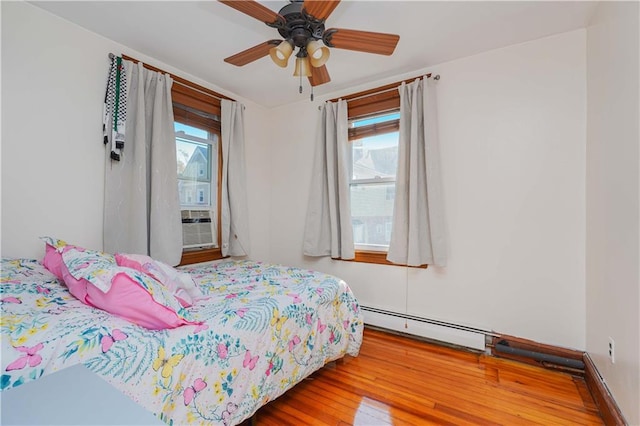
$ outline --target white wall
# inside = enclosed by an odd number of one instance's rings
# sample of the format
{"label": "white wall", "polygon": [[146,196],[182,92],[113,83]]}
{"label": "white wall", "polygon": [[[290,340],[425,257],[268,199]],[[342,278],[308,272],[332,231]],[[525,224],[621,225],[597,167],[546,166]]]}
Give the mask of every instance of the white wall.
{"label": "white wall", "polygon": [[[586,207],[587,226],[586,253],[587,349],[629,423],[633,425],[640,424],[640,178],[639,82],[639,2],[603,2],[596,10],[587,32],[587,84],[588,101]],[[608,361],[608,337],[615,340],[615,365]]]}
{"label": "white wall", "polygon": [[[547,343],[581,349],[585,348],[585,187],[586,71],[585,30],[580,30],[497,50],[439,65],[426,70],[442,75],[438,85],[438,101],[446,215],[450,242],[449,266],[443,269],[432,267],[426,270],[306,258],[301,253],[318,105],[305,101],[273,110],[273,121],[285,123],[270,141],[273,152],[273,167],[271,256],[273,261],[315,268],[343,277],[352,287],[362,304],[394,311],[486,328]],[[378,83],[397,82],[399,77]],[[353,91],[378,86],[374,84]]]}
{"label": "white wall", "polygon": [[[269,210],[268,169],[262,160],[268,153],[268,147],[264,142],[266,110],[212,85],[189,76],[176,69],[81,28],[27,3],[19,2],[2,2],[2,234],[1,253],[7,257],[42,257],[44,249],[37,236],[50,235],[87,247],[102,249],[104,178],[104,147],[101,142],[102,106],[109,63],[108,52],[125,53],[246,103],[246,120],[252,124],[246,128],[248,193],[251,210]],[[268,248],[268,217],[263,214],[250,215],[250,224],[253,232],[251,253],[258,257],[266,257]]]}
{"label": "white wall", "polygon": [[36,238],[41,235],[52,235],[95,248],[102,248],[103,166],[103,149],[99,140],[101,130],[102,98],[99,87],[105,85],[105,67],[109,67],[106,55],[114,46],[112,42],[85,34],[60,20],[52,19],[34,7],[22,3],[2,2],[2,256],[41,256],[43,244]]}

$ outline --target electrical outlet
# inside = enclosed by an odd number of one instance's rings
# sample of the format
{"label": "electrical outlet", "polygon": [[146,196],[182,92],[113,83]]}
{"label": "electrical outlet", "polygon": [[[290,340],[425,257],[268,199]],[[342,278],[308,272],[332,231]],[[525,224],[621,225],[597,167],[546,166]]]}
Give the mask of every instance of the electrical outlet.
{"label": "electrical outlet", "polygon": [[615,363],[615,340],[614,342],[613,338],[609,337],[608,352],[610,362],[613,364]]}

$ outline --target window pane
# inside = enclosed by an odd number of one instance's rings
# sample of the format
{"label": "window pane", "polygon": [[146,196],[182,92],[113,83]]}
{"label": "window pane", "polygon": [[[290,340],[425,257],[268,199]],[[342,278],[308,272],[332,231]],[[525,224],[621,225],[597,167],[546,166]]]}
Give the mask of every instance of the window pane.
{"label": "window pane", "polygon": [[209,131],[175,122],[178,183],[180,202],[181,206],[201,206],[208,207],[212,206],[212,185],[216,184],[217,170],[213,166],[218,164],[211,159],[217,158],[217,144],[215,140],[215,135],[210,134]]}
{"label": "window pane", "polygon": [[209,139],[209,133],[208,131],[191,126],[181,123],[175,121],[174,127],[176,134],[182,133],[187,137],[194,137],[202,139]]}
{"label": "window pane", "polygon": [[383,178],[395,178],[397,165],[398,151],[398,132],[394,132],[360,139],[352,142],[353,157],[352,176],[352,180]]}
{"label": "window pane", "polygon": [[210,200],[211,187],[209,183],[183,179],[179,179],[178,184],[181,206],[199,206],[208,207],[211,205]]}
{"label": "window pane", "polygon": [[385,183],[383,184],[352,184],[350,188],[351,192],[351,211],[354,239],[354,244],[371,245],[389,245],[391,229],[395,190],[395,183]]}
{"label": "window pane", "polygon": [[400,118],[400,112],[393,112],[393,113],[374,116],[372,117],[356,120],[355,119],[350,123],[354,127],[359,127],[379,123],[381,123],[385,121],[389,121],[396,120]]}
{"label": "window pane", "polygon": [[192,141],[182,138],[180,134],[176,134],[177,165],[178,179],[187,179],[197,181],[210,181],[210,170],[211,146],[206,143],[201,143]]}

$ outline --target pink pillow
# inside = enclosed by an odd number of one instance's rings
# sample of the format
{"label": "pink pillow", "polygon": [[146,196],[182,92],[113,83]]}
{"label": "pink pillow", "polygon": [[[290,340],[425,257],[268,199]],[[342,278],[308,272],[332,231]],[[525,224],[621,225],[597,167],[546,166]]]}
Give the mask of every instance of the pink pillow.
{"label": "pink pillow", "polygon": [[45,256],[42,263],[43,263],[45,267],[59,279],[63,281],[63,268],[62,253],[71,248],[76,248],[83,251],[83,249],[72,245],[68,245],[66,242],[48,237],[40,237],[46,243],[45,250]]}
{"label": "pink pillow", "polygon": [[98,307],[87,302],[87,298],[89,283],[85,280],[76,280],[69,272],[66,266],[61,262],[61,271],[62,279],[65,284],[68,288],[70,293],[79,300],[83,303],[93,307]]}
{"label": "pink pillow", "polygon": [[102,309],[147,328],[156,330],[160,329],[173,328],[186,324],[197,324],[188,318],[189,313],[185,311],[178,301],[161,283],[145,274],[130,268],[117,266],[114,256],[99,252],[88,250],[82,251],[75,249],[70,249],[62,254],[63,262],[69,273],[75,280],[65,276],[69,282],[71,286],[77,281],[86,285],[86,291],[85,302],[90,305]]}
{"label": "pink pillow", "polygon": [[53,247],[46,243],[45,256],[43,260],[43,263],[46,269],[47,269],[59,279],[63,281],[62,268],[63,264],[62,259],[62,254]]}
{"label": "pink pillow", "polygon": [[184,307],[192,306],[193,301],[203,297],[204,296],[193,280],[190,274],[182,272],[170,266],[145,255],[133,254],[115,254],[116,263],[120,266],[131,268],[144,273],[164,285]]}
{"label": "pink pillow", "polygon": [[65,274],[65,280],[72,294],[77,297],[87,305],[107,311],[112,314],[123,318],[148,329],[157,330],[175,328],[183,325],[196,323],[187,320],[171,309],[156,302],[150,294],[125,272],[119,272],[112,278],[110,291],[104,293],[85,279],[77,279],[67,272]]}
{"label": "pink pillow", "polygon": [[48,270],[63,280],[72,295],[82,302],[90,306],[101,309],[128,320],[146,328],[154,330],[172,328],[187,324],[199,324],[188,318],[189,313],[185,311],[175,298],[165,287],[154,279],[133,269],[117,266],[114,256],[108,254],[84,249],[69,245],[62,241],[46,237],[42,239],[47,243],[45,258],[43,262]]}
{"label": "pink pillow", "polygon": [[72,248],[81,251],[85,249],[72,245],[68,244],[65,241],[49,237],[40,237],[41,240],[45,242],[45,256],[43,260],[43,265],[60,280],[64,282],[71,294],[82,302],[86,304],[87,287],[86,283],[82,283],[71,276],[63,261],[63,254]]}

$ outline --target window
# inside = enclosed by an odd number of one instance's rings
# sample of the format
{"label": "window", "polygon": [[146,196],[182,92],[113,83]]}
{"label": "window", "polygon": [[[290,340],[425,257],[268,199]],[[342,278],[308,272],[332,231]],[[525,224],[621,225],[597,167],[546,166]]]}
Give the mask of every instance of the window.
{"label": "window", "polygon": [[395,189],[395,182],[398,151],[398,128],[399,112],[392,112],[365,118],[350,120],[349,126],[351,147],[352,147],[350,191],[351,213],[354,232],[354,242],[357,250],[365,250],[385,252],[388,250],[393,212]]}
{"label": "window", "polygon": [[[220,127],[219,116],[186,106],[174,101],[174,110],[178,187],[181,209],[183,237],[183,257],[182,264],[203,261],[202,256],[206,255],[208,261],[222,256],[219,250],[219,202],[221,153],[220,148]],[[198,260],[184,261],[194,256],[198,256]]]}
{"label": "window", "polygon": [[[356,252],[354,261],[367,263],[390,264],[386,259],[391,234],[395,196],[395,180],[397,164],[400,109],[400,99],[398,89],[403,80],[377,88],[340,97],[348,102],[349,140],[352,144],[351,175],[350,180],[352,225]],[[409,83],[415,79],[408,79],[404,82]]]}
{"label": "window", "polygon": [[[221,130],[220,124],[221,100],[230,98],[171,74],[173,79],[172,92],[174,119],[175,123],[178,181],[183,227],[183,237],[187,233],[187,239],[183,238],[183,254],[180,265],[209,261],[223,257],[218,243],[221,239],[220,230],[221,215],[219,206],[221,198],[222,153],[220,148]],[[167,72],[144,63],[145,68],[160,72]],[[140,62],[136,59],[123,55],[124,59]]]}

